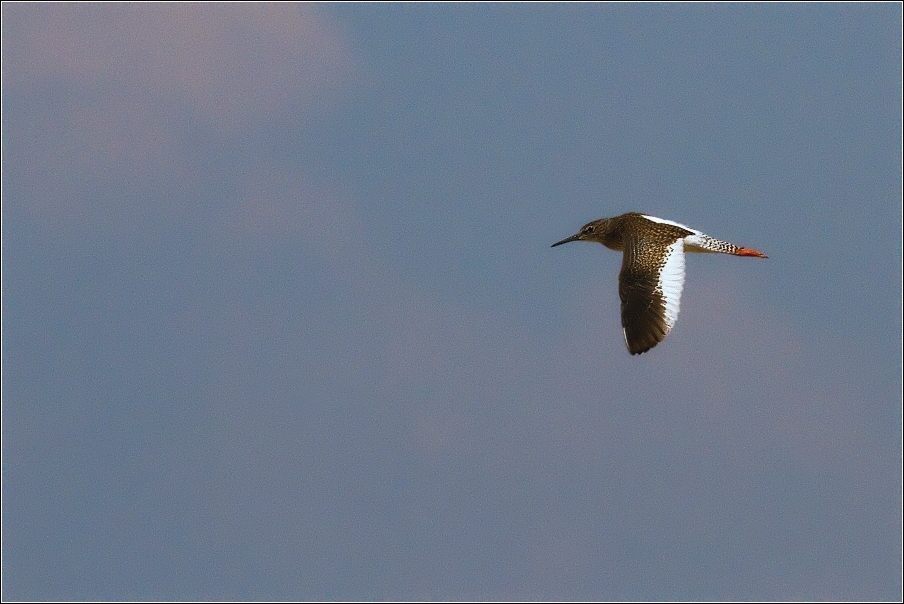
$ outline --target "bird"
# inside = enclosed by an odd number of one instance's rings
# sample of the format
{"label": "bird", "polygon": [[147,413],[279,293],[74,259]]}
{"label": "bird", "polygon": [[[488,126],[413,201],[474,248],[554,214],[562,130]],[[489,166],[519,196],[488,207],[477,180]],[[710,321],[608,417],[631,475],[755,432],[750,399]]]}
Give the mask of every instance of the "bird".
{"label": "bird", "polygon": [[676,323],[685,276],[685,252],[722,253],[748,257],[767,258],[765,254],[753,249],[734,245],[714,238],[685,225],[637,212],[630,212],[611,218],[604,218],[587,223],[575,234],[556,243],[552,247],[575,241],[598,242],[612,250],[624,252],[619,279],[619,294],[621,302],[621,320],[625,342],[631,355],[643,354],[664,340]]}

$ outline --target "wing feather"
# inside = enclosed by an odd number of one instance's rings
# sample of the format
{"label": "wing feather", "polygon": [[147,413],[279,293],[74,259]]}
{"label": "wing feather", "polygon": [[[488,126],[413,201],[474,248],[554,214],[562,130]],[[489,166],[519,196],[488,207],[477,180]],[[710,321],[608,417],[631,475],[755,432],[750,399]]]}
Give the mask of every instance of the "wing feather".
{"label": "wing feather", "polygon": [[619,277],[619,290],[623,330],[626,343],[631,354],[639,354],[649,350],[663,340],[671,330],[677,320],[685,273],[683,239],[678,239],[668,245],[649,240],[634,238],[626,242],[622,267]]}

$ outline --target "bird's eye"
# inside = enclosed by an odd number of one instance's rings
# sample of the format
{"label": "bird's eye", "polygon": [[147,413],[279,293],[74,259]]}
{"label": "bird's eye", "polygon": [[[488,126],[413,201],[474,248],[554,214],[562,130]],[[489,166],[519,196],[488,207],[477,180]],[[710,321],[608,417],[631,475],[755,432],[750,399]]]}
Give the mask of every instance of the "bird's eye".
{"label": "bird's eye", "polygon": [[585,226],[581,231],[582,236],[583,235],[587,235],[592,234],[594,229],[592,225],[587,225],[589,226]]}

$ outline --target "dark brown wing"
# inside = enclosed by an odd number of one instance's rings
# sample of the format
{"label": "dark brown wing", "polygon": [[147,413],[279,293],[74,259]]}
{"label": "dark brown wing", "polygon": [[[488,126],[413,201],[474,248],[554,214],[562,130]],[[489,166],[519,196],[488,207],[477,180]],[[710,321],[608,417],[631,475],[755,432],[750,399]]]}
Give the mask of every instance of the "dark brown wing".
{"label": "dark brown wing", "polygon": [[622,267],[619,277],[619,290],[623,331],[627,347],[631,354],[641,354],[651,349],[664,339],[671,329],[677,317],[679,300],[684,276],[684,260],[683,243],[679,241],[668,242],[649,239],[640,240],[633,238],[625,242]]}

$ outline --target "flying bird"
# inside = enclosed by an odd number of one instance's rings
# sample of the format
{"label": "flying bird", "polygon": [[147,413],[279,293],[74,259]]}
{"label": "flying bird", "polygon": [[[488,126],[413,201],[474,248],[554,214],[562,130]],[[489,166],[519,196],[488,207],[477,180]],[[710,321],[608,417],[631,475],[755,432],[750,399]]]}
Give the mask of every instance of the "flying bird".
{"label": "flying bird", "polygon": [[619,294],[621,301],[621,319],[625,341],[631,355],[644,353],[654,347],[668,335],[677,320],[685,274],[685,252],[720,253],[761,258],[768,258],[764,253],[715,239],[701,232],[681,224],[636,212],[630,212],[619,216],[595,220],[585,225],[574,235],[556,243],[552,247],[574,241],[587,241],[598,242],[613,250],[623,252],[623,260],[619,278]]}

